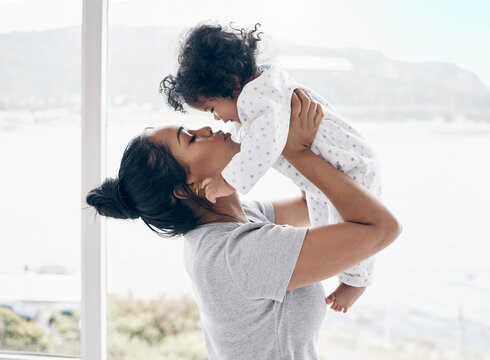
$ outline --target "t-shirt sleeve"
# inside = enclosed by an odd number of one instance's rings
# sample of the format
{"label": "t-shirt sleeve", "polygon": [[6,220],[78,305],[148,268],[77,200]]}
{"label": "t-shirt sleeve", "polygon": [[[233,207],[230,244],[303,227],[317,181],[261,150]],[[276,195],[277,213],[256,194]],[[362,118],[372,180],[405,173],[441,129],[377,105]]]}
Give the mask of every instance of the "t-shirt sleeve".
{"label": "t-shirt sleeve", "polygon": [[255,216],[263,221],[268,222],[275,223],[275,214],[273,205],[271,201],[265,201],[249,200],[247,201],[241,201],[245,212],[248,216],[249,214]]}
{"label": "t-shirt sleeve", "polygon": [[228,267],[232,276],[247,297],[253,299],[265,298],[282,301],[297,261],[307,230],[303,228],[297,228],[286,225],[279,225],[268,223],[254,224],[242,226],[232,233],[227,242],[225,250]]}
{"label": "t-shirt sleeve", "polygon": [[275,214],[273,205],[271,201],[263,201],[261,202],[257,202],[260,210],[271,223],[274,223],[275,221]]}

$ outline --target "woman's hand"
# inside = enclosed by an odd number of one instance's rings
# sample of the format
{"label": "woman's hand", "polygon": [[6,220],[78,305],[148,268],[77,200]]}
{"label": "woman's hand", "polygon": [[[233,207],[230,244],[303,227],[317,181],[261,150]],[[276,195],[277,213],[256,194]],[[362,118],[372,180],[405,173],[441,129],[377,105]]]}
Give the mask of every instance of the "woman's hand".
{"label": "woman's hand", "polygon": [[305,151],[309,150],[314,139],[321,121],[324,115],[321,105],[318,104],[312,100],[300,89],[296,89],[292,94],[291,108],[290,127],[287,142],[283,151],[282,155],[287,158],[300,154]]}

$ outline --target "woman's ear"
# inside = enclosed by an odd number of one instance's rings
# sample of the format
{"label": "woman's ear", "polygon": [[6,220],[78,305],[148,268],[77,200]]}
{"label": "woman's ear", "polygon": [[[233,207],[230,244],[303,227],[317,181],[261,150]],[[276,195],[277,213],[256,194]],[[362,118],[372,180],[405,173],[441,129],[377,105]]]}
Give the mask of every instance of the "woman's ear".
{"label": "woman's ear", "polygon": [[188,191],[181,186],[180,185],[173,189],[173,195],[177,198],[184,200],[189,198],[189,196]]}
{"label": "woman's ear", "polygon": [[185,187],[181,185],[176,186],[173,191],[173,195],[177,198],[185,200],[185,199],[189,199],[190,196],[189,191],[191,191],[197,196],[199,195],[199,191],[198,184],[194,182],[192,183],[186,185],[188,186]]}

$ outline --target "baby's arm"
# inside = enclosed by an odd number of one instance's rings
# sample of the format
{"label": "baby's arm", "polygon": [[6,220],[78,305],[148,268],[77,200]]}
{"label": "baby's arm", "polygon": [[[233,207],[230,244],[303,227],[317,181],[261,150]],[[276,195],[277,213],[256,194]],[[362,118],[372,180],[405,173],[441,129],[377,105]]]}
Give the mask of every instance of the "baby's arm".
{"label": "baby's arm", "polygon": [[[243,194],[247,194],[250,190],[267,171],[278,159],[284,147],[287,137],[287,132],[280,131],[282,124],[277,124],[272,112],[255,119],[245,128],[242,129],[243,133],[240,152],[236,154],[230,162],[225,168],[222,173],[224,180],[232,187]],[[286,122],[285,127],[289,126]]]}
{"label": "baby's arm", "polygon": [[243,132],[240,152],[236,154],[222,172],[220,176],[205,179],[201,185],[201,189],[205,190],[206,198],[214,204],[217,198],[228,196],[237,190],[243,194],[247,194],[250,190],[267,171],[278,159],[282,151],[287,134],[277,130],[272,118],[272,114],[268,114],[254,120],[252,124],[240,130]]}

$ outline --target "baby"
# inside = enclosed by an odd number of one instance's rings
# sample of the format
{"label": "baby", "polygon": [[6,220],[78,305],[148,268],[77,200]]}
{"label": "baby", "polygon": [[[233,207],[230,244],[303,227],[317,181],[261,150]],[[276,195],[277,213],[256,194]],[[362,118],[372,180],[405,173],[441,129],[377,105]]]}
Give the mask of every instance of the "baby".
{"label": "baby", "polygon": [[[271,167],[288,177],[305,192],[310,221],[313,226],[327,225],[342,222],[342,218],[324,194],[298,171],[281,155],[288,137],[292,92],[298,88],[303,89],[311,98],[322,106],[324,115],[311,148],[314,153],[366,187],[377,196],[381,196],[381,180],[376,156],[362,136],[339,116],[336,110],[318,94],[311,89],[294,81],[281,66],[274,64],[256,66],[257,43],[261,40],[257,24],[253,30],[237,29],[224,29],[220,26],[200,25],[190,31],[181,48],[179,59],[179,68],[176,76],[169,75],[161,83],[161,92],[165,92],[169,105],[176,110],[184,112],[183,103],[200,110],[211,112],[215,119],[234,123],[234,136],[241,144],[241,149],[223,171],[221,177],[204,181],[206,197],[213,203],[217,197],[226,196],[237,190],[245,195]],[[367,259],[338,275],[341,285],[327,297],[327,302],[333,310],[346,312],[373,281],[374,257]]]}

